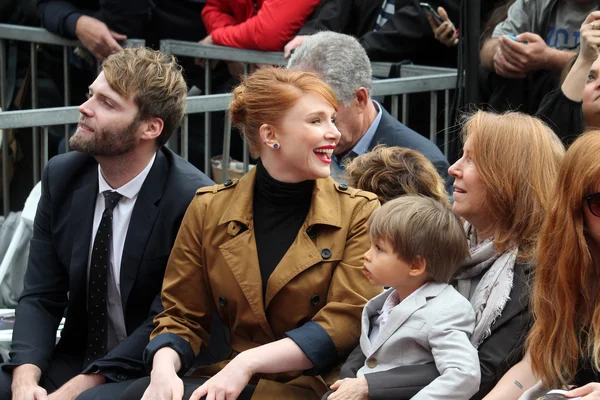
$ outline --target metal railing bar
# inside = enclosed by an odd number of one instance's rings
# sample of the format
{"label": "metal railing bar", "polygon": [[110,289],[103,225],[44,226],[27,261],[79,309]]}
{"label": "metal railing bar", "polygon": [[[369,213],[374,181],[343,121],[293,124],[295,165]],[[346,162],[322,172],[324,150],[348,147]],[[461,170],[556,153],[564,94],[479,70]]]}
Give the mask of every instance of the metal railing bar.
{"label": "metal railing bar", "polygon": [[392,113],[391,111],[392,116],[396,119],[398,119],[399,98],[398,96],[399,95],[393,95],[391,99],[391,107]]}
{"label": "metal railing bar", "polygon": [[252,63],[256,63],[285,66],[288,62],[283,56],[283,52],[264,52],[253,50],[240,49],[229,47],[213,45],[208,45],[192,42],[173,40],[161,40],[161,50],[162,48],[162,43],[166,42],[170,53],[179,56],[185,56],[202,58],[216,60],[223,60]]}
{"label": "metal railing bar", "polygon": [[[78,107],[72,106],[70,107],[49,108],[34,110],[27,110],[4,112],[0,113],[0,129],[29,127],[36,126],[50,126],[55,125],[74,124],[78,122],[79,116]],[[444,74],[430,77],[426,80],[419,78],[399,78],[375,81],[373,87],[373,95],[392,95],[403,94],[403,115],[407,104],[404,94],[418,92],[450,89],[454,88],[456,77],[450,74]],[[232,94],[225,93],[216,95],[192,96],[187,98],[186,114],[210,112],[227,110]]]}
{"label": "metal railing bar", "polygon": [[182,125],[182,129],[181,152],[181,157],[185,159],[186,160],[188,160],[189,154],[189,119],[187,114],[185,114],[183,120]]}
{"label": "metal railing bar", "polygon": [[6,40],[0,40],[0,102],[0,108],[5,112],[8,108],[8,102],[7,95],[8,97],[7,89],[7,73]]}
{"label": "metal railing bar", "polygon": [[443,152],[446,157],[448,157],[449,149],[449,137],[450,115],[451,112],[450,107],[450,91],[445,89],[444,94],[445,109],[444,116],[444,137]]}
{"label": "metal railing bar", "polygon": [[422,77],[418,77],[398,78],[373,81],[372,96],[380,96],[434,91],[450,89],[454,89],[456,84],[456,74],[449,73],[451,74],[443,74],[427,76],[427,80]]}
{"label": "metal railing bar", "polygon": [[435,144],[437,144],[437,115],[438,103],[437,92],[433,91],[430,94],[430,140]]}
{"label": "metal railing bar", "polygon": [[402,97],[402,123],[405,125],[409,124],[408,123],[408,111],[409,101],[408,94],[403,94]]}
{"label": "metal railing bar", "polygon": [[[212,152],[211,151],[211,113],[207,111],[204,115],[204,171],[210,178],[212,171],[211,160],[210,160]],[[207,68],[205,68],[205,95],[210,95],[211,87],[211,70],[210,66]]]}
{"label": "metal railing bar", "polygon": [[8,163],[9,152],[8,151],[8,130],[1,130],[2,134],[2,173],[3,195],[3,213],[5,217],[8,216],[10,209],[10,195]]}
{"label": "metal railing bar", "polygon": [[[30,27],[26,26],[6,24],[0,24],[0,38],[4,39],[27,42],[75,47],[82,46],[81,42],[77,40],[67,39],[50,32],[43,28]],[[139,47],[144,45],[145,41],[142,39],[136,39],[132,38],[126,40],[122,43],[124,47]]]}
{"label": "metal railing bar", "polygon": [[222,170],[222,174],[221,178],[223,183],[227,182],[228,177],[229,167],[230,149],[231,141],[231,121],[228,114],[226,112],[225,119],[225,123],[223,141],[223,153],[221,163]]}
{"label": "metal railing bar", "polygon": [[421,65],[407,64],[400,67],[400,77],[405,77],[424,76],[444,74],[452,73],[456,74],[457,70],[453,68],[439,67]]}
{"label": "metal railing bar", "polygon": [[389,62],[372,62],[371,64],[372,72],[373,76],[378,77],[388,78],[390,74],[392,68],[395,63]]}
{"label": "metal railing bar", "polygon": [[[30,46],[31,72],[31,105],[32,109],[37,109],[38,105],[37,80],[37,52],[36,43],[31,43]],[[33,160],[33,186],[40,180],[40,159],[41,155],[40,148],[40,144],[39,127],[32,127],[32,140],[33,152],[32,156]]]}

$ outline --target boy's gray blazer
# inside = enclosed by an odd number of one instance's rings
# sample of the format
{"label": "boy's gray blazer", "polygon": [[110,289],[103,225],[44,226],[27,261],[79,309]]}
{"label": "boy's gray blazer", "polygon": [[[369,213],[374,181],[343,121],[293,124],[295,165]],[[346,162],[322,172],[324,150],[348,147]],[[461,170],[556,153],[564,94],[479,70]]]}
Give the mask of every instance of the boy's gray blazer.
{"label": "boy's gray blazer", "polygon": [[369,339],[371,328],[371,319],[378,314],[393,289],[388,289],[367,303],[362,314],[362,326],[360,345],[366,360],[365,364],[357,373],[357,377],[406,365],[426,364],[433,361],[441,375],[419,392],[412,399],[468,399],[478,391],[480,380],[480,367],[477,352],[468,339],[475,326],[475,314],[470,302],[449,285],[432,282],[392,309],[390,315],[373,344]]}

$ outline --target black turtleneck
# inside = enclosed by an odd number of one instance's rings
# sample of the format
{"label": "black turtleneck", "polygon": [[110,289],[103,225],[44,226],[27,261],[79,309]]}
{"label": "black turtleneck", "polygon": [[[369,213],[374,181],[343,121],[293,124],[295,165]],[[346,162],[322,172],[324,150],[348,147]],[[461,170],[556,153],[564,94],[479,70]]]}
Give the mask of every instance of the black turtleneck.
{"label": "black turtleneck", "polygon": [[253,198],[253,206],[254,226],[258,257],[263,286],[263,294],[265,293],[268,279],[287,251],[296,238],[310,208],[314,181],[305,181],[297,183],[285,183],[272,178],[259,160],[256,167],[256,174]]}

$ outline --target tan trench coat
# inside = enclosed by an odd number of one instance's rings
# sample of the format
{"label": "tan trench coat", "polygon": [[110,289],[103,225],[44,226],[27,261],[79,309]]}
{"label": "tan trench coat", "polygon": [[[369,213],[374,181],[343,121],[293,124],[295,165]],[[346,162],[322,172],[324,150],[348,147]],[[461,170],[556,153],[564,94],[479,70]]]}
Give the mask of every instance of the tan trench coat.
{"label": "tan trench coat", "polygon": [[[295,240],[269,278],[264,298],[253,227],[252,202],[255,172],[251,170],[246,176],[230,185],[218,185],[200,189],[187,210],[169,260],[164,280],[162,300],[165,311],[157,316],[151,338],[166,332],[174,333],[190,343],[196,355],[203,344],[208,346],[212,310],[215,304],[223,322],[231,332],[232,356],[247,349],[283,338],[285,333],[311,320],[321,325],[333,340],[341,363],[359,341],[362,308],[369,299],[381,292],[381,288],[371,286],[363,272],[363,254],[370,248],[367,224],[370,215],[380,205],[375,194],[338,185],[330,178],[316,180],[310,210]],[[299,372],[266,376],[259,380],[253,399],[317,399],[327,391],[327,386],[337,378],[337,370],[321,377],[305,376]],[[195,375],[211,376],[223,367],[225,362],[195,371]]]}

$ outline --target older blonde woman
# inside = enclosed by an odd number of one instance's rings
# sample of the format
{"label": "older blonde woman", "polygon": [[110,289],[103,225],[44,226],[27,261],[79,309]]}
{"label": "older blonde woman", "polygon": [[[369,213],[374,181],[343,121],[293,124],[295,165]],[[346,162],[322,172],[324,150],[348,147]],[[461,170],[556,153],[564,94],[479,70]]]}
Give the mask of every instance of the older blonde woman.
{"label": "older blonde woman", "polygon": [[[455,178],[453,211],[465,220],[471,256],[454,277],[457,289],[470,300],[476,312],[476,326],[470,342],[478,349],[481,371],[480,391],[471,399],[480,399],[488,393],[507,370],[523,357],[523,344],[531,323],[529,307],[529,281],[537,238],[551,197],[551,192],[565,149],[554,133],[537,118],[518,113],[496,114],[480,111],[466,119],[463,129],[464,139],[463,155],[448,171]],[[385,399],[397,399],[410,398],[439,375],[435,366],[431,364],[398,368],[367,375],[360,381],[356,380],[356,398]],[[364,357],[354,350],[341,372],[342,378],[354,378],[356,371],[365,362]],[[439,399],[452,398],[450,393],[441,393]]]}

